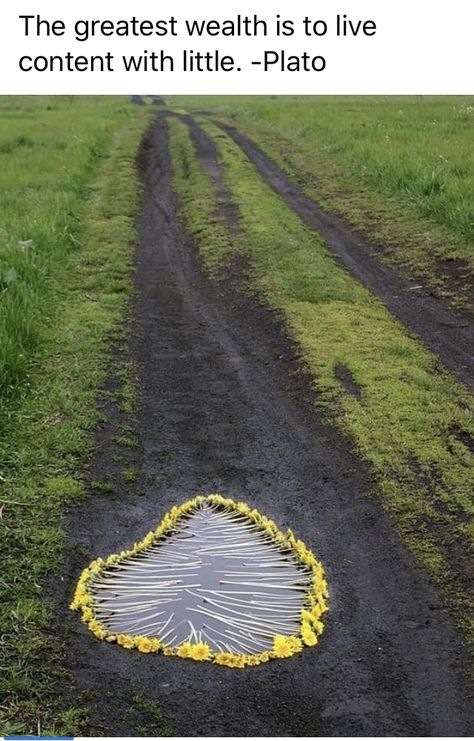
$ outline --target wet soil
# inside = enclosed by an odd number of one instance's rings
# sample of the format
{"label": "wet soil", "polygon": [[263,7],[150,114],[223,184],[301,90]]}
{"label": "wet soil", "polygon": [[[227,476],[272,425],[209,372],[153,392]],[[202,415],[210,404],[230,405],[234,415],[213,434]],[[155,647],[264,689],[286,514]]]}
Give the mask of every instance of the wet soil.
{"label": "wet soil", "polygon": [[305,224],[319,233],[334,256],[354,277],[381,299],[390,311],[433,352],[463,382],[474,391],[474,322],[470,313],[455,310],[447,306],[442,300],[431,294],[429,287],[405,279],[390,267],[380,262],[372,252],[370,246],[357,237],[343,220],[327,213],[305,194],[302,189],[285,174],[252,140],[232,126],[220,123],[220,127],[234,139],[267,182],[298,215]]}
{"label": "wet soil", "polygon": [[362,398],[362,390],[355,380],[351,370],[348,367],[341,363],[337,363],[334,368],[334,375],[343,386],[346,392],[358,399]]}
{"label": "wet soil", "polygon": [[[139,416],[136,461],[140,468],[139,484],[125,484],[114,498],[98,491],[71,512],[69,556],[64,574],[64,618],[72,631],[66,663],[74,674],[75,692],[85,691],[91,700],[93,724],[108,736],[138,735],[139,715],[131,710],[137,693],[163,708],[174,735],[220,736],[469,735],[474,729],[474,719],[462,670],[463,644],[421,572],[412,563],[378,501],[366,495],[372,484],[363,465],[352,455],[346,440],[319,420],[310,380],[280,318],[238,289],[238,274],[216,284],[206,278],[193,244],[183,235],[171,186],[166,119],[159,114],[156,126],[144,143],[141,158],[144,193],[136,260],[136,295],[130,344],[132,356],[138,365]],[[316,552],[326,567],[331,596],[326,630],[318,646],[292,658],[240,670],[153,655],[144,655],[96,640],[65,607],[81,569],[89,562],[86,553],[103,556],[126,547],[145,534],[173,504],[215,490],[252,504],[283,527],[289,526]],[[93,469],[105,475],[110,464],[110,435],[103,431]]]}

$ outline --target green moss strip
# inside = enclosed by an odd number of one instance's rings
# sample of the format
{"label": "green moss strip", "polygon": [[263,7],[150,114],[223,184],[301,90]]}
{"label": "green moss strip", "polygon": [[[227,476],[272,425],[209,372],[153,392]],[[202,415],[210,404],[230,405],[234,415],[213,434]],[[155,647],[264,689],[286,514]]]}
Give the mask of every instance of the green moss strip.
{"label": "green moss strip", "polygon": [[[184,202],[188,203],[192,201],[193,205],[192,215],[186,209],[181,213],[187,232],[199,243],[201,256],[205,262],[206,268],[212,275],[217,276],[221,267],[225,264],[232,251],[229,241],[226,225],[220,214],[219,204],[216,197],[210,199],[209,194],[213,192],[213,182],[209,175],[202,169],[193,155],[193,146],[190,137],[186,135],[187,129],[185,125],[178,120],[172,119],[170,124],[173,130],[180,131],[185,135],[173,136],[170,140],[170,147],[175,173],[175,184],[179,186],[179,190]],[[205,239],[210,229],[212,230],[213,240]]]}

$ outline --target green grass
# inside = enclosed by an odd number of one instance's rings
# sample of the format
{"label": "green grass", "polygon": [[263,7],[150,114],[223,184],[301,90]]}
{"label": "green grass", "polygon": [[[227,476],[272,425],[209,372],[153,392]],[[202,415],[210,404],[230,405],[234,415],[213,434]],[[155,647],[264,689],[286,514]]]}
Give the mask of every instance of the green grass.
{"label": "green grass", "polygon": [[471,144],[474,121],[474,98],[437,97],[239,97],[228,96],[205,98],[170,98],[171,103],[193,109],[205,108],[232,122],[249,135],[298,182],[310,196],[328,210],[345,217],[358,229],[368,234],[375,245],[382,245],[381,258],[404,267],[412,276],[428,281],[435,290],[462,306],[472,301],[472,283],[474,275],[474,149]]}
{"label": "green grass", "polygon": [[[3,98],[0,103],[0,187],[2,194],[0,202],[0,398],[2,410],[9,399],[27,390],[26,380],[35,352],[41,348],[43,336],[54,315],[57,297],[62,291],[62,272],[79,247],[78,224],[90,174],[95,168],[114,129],[127,118],[127,107],[122,100],[107,104],[57,99],[41,102],[30,99]],[[95,105],[96,115],[89,115]]]}
{"label": "green grass", "polygon": [[114,442],[118,445],[125,448],[132,449],[136,449],[138,446],[138,444],[135,437],[131,435],[126,434],[122,434],[115,437]]}
{"label": "green grass", "polygon": [[138,205],[139,185],[134,163],[138,145],[151,116],[148,110],[132,107],[126,99],[111,98],[2,98],[0,104],[0,272],[3,279],[0,303],[0,495],[2,538],[1,569],[2,608],[0,612],[1,654],[0,691],[0,732],[79,734],[87,728],[87,710],[77,699],[69,708],[60,698],[71,682],[61,667],[64,631],[43,591],[59,575],[63,554],[66,505],[84,496],[82,470],[92,446],[91,432],[98,420],[97,394],[111,365],[110,342],[123,343],[121,324],[131,287],[131,244],[135,238],[134,218]]}
{"label": "green grass", "polygon": [[[224,253],[229,261],[234,253],[246,255],[249,268],[246,284],[285,319],[289,334],[297,341],[312,375],[321,412],[350,438],[359,455],[369,463],[375,479],[374,491],[390,513],[404,541],[432,577],[459,623],[473,638],[469,569],[472,559],[474,532],[470,524],[474,510],[474,462],[472,453],[459,439],[460,429],[474,437],[474,399],[390,314],[381,302],[340,268],[327,252],[321,240],[311,232],[258,175],[257,171],[233,141],[210,122],[202,123],[216,143],[224,168],[226,182],[240,213],[240,235],[228,233]],[[207,208],[211,216],[203,227],[200,201],[188,187],[183,173],[191,173],[196,185],[204,187],[207,181],[196,160],[194,149],[186,127],[177,120],[171,120],[171,145],[175,169],[174,179],[186,220],[194,234],[193,223],[199,223],[199,244],[205,255],[213,243],[218,202],[208,194]],[[361,391],[360,399],[346,392],[334,373],[339,364],[348,368]],[[223,239],[220,224],[217,240]]]}
{"label": "green grass", "polygon": [[122,471],[122,476],[125,481],[130,483],[136,481],[139,477],[139,470],[134,466],[130,466]]}
{"label": "green grass", "polygon": [[162,711],[155,702],[141,695],[137,694],[133,698],[133,702],[132,711],[140,714],[140,725],[137,726],[137,735],[144,737],[153,737],[172,736],[174,735],[167,720]]}
{"label": "green grass", "polygon": [[[188,233],[200,243],[201,255],[210,274],[217,278],[221,268],[231,253],[226,225],[221,217],[216,202],[208,197],[213,190],[213,183],[211,179],[198,164],[193,157],[186,156],[190,146],[189,140],[175,137],[171,143],[174,164],[182,198],[187,202],[192,201],[194,205],[192,218],[188,218],[188,213],[185,209],[180,215],[183,220]],[[212,226],[213,239],[208,241],[204,238]]]}

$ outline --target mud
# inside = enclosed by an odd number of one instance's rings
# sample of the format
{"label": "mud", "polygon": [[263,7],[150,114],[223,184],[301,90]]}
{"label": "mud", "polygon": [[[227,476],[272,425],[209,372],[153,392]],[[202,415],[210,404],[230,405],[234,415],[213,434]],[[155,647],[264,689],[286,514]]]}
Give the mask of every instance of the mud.
{"label": "mud", "polygon": [[[138,693],[162,708],[175,735],[220,736],[467,735],[474,730],[473,716],[460,669],[465,648],[434,594],[401,545],[388,518],[376,500],[365,497],[371,483],[364,467],[351,453],[346,441],[317,417],[310,380],[279,318],[238,290],[235,279],[212,284],[204,274],[194,247],[181,231],[171,186],[166,121],[160,116],[140,155],[145,187],[140,221],[131,353],[139,368],[138,383],[141,405],[138,422],[140,486],[125,485],[114,499],[99,493],[73,510],[70,523],[70,550],[64,575],[63,616],[72,630],[67,661],[75,677],[75,692],[86,691],[93,700],[92,722],[107,735],[137,735],[131,698]],[[173,504],[212,490],[249,502],[283,527],[290,526],[316,552],[326,567],[331,594],[327,628],[318,646],[297,656],[240,671],[155,655],[144,655],[96,640],[66,608],[77,576],[87,563],[86,553],[103,556],[129,546],[152,527]],[[110,458],[106,433],[93,465],[106,476]]]}
{"label": "mud", "polygon": [[355,380],[353,375],[350,369],[342,363],[337,363],[334,369],[334,375],[348,393],[358,399],[362,398],[362,390]]}
{"label": "mud", "polygon": [[320,234],[335,257],[353,276],[380,298],[390,311],[433,352],[464,383],[474,390],[474,323],[471,316],[464,312],[457,312],[447,306],[439,299],[431,294],[428,287],[404,279],[391,268],[383,264],[371,253],[370,246],[358,239],[343,220],[328,214],[318,206],[252,141],[234,127],[220,123],[220,127],[239,145],[267,182],[299,216],[305,224]]}

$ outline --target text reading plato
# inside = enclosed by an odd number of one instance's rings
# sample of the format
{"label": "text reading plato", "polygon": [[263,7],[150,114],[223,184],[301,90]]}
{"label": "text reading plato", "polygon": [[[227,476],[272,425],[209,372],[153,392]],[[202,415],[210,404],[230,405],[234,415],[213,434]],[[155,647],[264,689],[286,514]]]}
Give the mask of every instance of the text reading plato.
{"label": "text reading plato", "polygon": [[[366,39],[375,36],[377,29],[375,20],[353,17],[343,13],[337,13],[329,19],[306,16],[299,18],[283,18],[280,14],[264,18],[257,15],[238,15],[225,20],[169,17],[162,19],[143,19],[135,16],[119,20],[79,18],[68,24],[64,20],[48,18],[38,15],[18,15],[25,38],[44,38],[48,45],[48,53],[29,55],[22,50],[17,62],[22,72],[97,72],[112,73],[116,71],[171,73],[177,71],[188,73],[203,72],[239,72],[250,66],[264,71],[293,72],[323,72],[327,66],[326,57],[317,50],[318,40],[329,36]],[[270,42],[280,41],[280,44],[259,45],[251,59],[240,60],[219,48],[212,48],[211,41],[233,38],[250,38]],[[99,54],[77,53],[77,47],[89,42],[116,37],[123,40],[123,54],[105,50]],[[296,37],[307,44],[307,48],[297,54],[288,52],[284,47],[284,40],[291,37]],[[74,51],[51,52],[53,39],[64,37],[74,42]],[[147,47],[138,53],[127,53],[126,40],[133,38],[148,40]],[[176,51],[176,42],[185,38],[191,47]],[[191,48],[192,39],[198,41],[199,51]],[[203,41],[210,44],[208,49],[200,48]]]}

